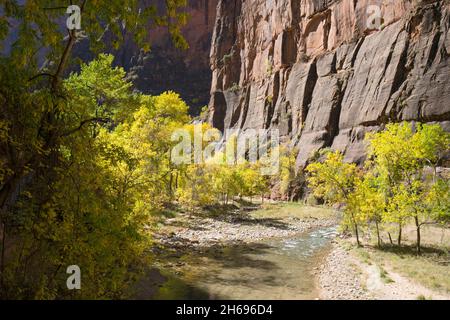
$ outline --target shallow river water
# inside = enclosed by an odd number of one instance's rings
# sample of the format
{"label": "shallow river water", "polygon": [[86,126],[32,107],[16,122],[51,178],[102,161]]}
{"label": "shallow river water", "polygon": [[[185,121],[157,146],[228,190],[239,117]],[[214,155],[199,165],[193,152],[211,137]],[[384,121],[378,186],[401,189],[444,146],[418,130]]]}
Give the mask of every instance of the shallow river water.
{"label": "shallow river water", "polygon": [[171,274],[164,274],[164,280],[154,294],[152,299],[313,299],[318,298],[317,281],[313,273],[325,253],[330,246],[331,241],[336,235],[336,227],[329,227],[315,230],[293,238],[270,240],[254,244],[235,245],[224,248],[218,248],[195,256],[183,256],[180,260],[185,265],[182,273],[176,276]]}

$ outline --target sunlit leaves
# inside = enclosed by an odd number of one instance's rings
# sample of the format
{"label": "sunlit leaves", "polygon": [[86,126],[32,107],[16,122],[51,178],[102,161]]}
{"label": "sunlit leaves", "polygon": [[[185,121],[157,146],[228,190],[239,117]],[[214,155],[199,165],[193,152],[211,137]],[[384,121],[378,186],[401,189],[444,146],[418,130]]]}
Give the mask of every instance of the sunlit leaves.
{"label": "sunlit leaves", "polygon": [[315,197],[322,198],[331,203],[345,202],[352,191],[354,187],[355,181],[357,174],[357,168],[355,164],[345,163],[343,160],[343,155],[339,152],[329,152],[326,156],[325,161],[314,163],[309,165],[306,170],[309,174],[308,179],[309,184],[313,190]]}
{"label": "sunlit leaves", "polygon": [[[160,99],[143,96],[132,92],[131,83],[126,80],[124,70],[112,67],[113,56],[102,55],[91,63],[81,65],[81,72],[63,80],[69,70],[78,70],[72,55],[72,49],[85,40],[92,52],[99,52],[109,45],[117,48],[128,35],[132,34],[140,47],[150,48],[148,32],[152,27],[167,26],[178,46],[185,47],[179,28],[186,22],[186,15],[178,10],[183,1],[167,0],[168,10],[158,10],[152,2],[133,1],[88,1],[38,0],[15,1],[5,0],[0,2],[0,42],[4,45],[0,59],[0,155],[0,195],[2,210],[1,223],[8,225],[8,236],[14,236],[14,248],[9,248],[2,279],[1,296],[17,298],[60,298],[66,295],[63,265],[69,261],[80,265],[84,276],[83,292],[75,297],[92,298],[119,298],[130,277],[130,263],[136,269],[148,236],[144,231],[150,211],[161,206],[161,198],[155,199],[151,195],[160,194],[170,200],[169,192],[162,192],[170,167],[168,155],[170,133],[176,122],[187,122],[186,105],[169,95]],[[80,5],[82,12],[82,32],[65,30],[66,9],[69,4]],[[178,117],[171,122],[168,118],[172,116]],[[135,110],[146,110],[139,114]]]}
{"label": "sunlit leaves", "polygon": [[450,151],[450,134],[446,133],[439,125],[399,123],[401,124],[388,124],[384,131],[368,134],[366,138],[369,143],[369,158],[365,164],[363,174],[359,174],[354,165],[344,163],[342,157],[339,153],[329,153],[324,161],[311,164],[307,169],[310,174],[308,181],[315,195],[333,203],[346,203],[346,216],[353,225],[376,222],[378,231],[378,222],[395,223],[399,229],[399,243],[400,245],[402,227],[409,221],[414,220],[417,230],[417,246],[420,253],[420,227],[427,223],[449,221],[449,179],[444,175],[438,175],[437,168],[443,159]]}
{"label": "sunlit leaves", "polygon": [[35,61],[38,56],[44,56],[50,61],[56,62],[61,55],[66,41],[62,40],[68,35],[64,22],[67,18],[66,9],[69,4],[76,5],[81,8],[81,21],[83,34],[89,41],[92,50],[98,53],[103,50],[108,43],[117,48],[123,41],[126,34],[133,35],[136,42],[140,47],[148,50],[151,44],[149,41],[148,32],[151,28],[164,26],[168,28],[176,46],[186,48],[187,44],[181,34],[181,27],[187,23],[187,14],[180,9],[186,5],[187,1],[173,0],[165,1],[165,9],[158,8],[154,3],[135,0],[91,1],[81,0],[68,2],[64,0],[53,1],[49,0],[27,0],[20,4],[15,1],[3,1],[0,5],[4,15],[0,20],[0,40],[4,40],[9,35],[13,34],[17,29],[18,35],[13,45],[12,59],[19,65],[25,66],[27,62]]}

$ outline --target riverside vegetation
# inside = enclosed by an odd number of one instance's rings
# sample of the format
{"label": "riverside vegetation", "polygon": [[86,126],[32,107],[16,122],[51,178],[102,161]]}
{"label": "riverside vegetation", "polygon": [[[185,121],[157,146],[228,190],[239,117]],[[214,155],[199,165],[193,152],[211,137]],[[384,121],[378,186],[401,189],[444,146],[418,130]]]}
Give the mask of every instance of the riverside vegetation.
{"label": "riverside vegetation", "polygon": [[[304,173],[295,171],[295,152],[282,148],[279,174],[270,178],[260,173],[261,163],[242,162],[235,166],[226,165],[220,152],[210,164],[176,165],[171,162],[171,151],[177,142],[171,139],[173,132],[181,127],[193,132],[193,120],[188,114],[188,106],[173,91],[152,97],[135,91],[125,71],[114,65],[113,55],[101,54],[103,41],[89,41],[96,58],[89,63],[81,63],[72,56],[73,49],[82,37],[77,31],[61,32],[56,21],[60,15],[57,10],[42,10],[42,1],[27,1],[27,6],[20,6],[14,1],[6,1],[0,6],[5,16],[0,18],[0,37],[2,41],[17,29],[17,40],[11,48],[4,48],[9,54],[0,56],[0,244],[0,299],[101,299],[126,298],[129,287],[152,262],[148,253],[159,220],[176,206],[192,215],[205,208],[208,213],[211,206],[226,205],[238,199],[264,198],[275,184],[281,197],[293,200]],[[398,228],[398,245],[402,245],[402,230],[411,218],[417,227],[417,251],[421,252],[421,227],[429,223],[449,223],[449,178],[438,173],[437,167],[448,150],[449,137],[439,126],[398,124],[388,126],[386,131],[369,136],[370,146],[369,159],[363,168],[343,162],[341,153],[322,153],[307,169],[309,185],[316,197],[330,203],[344,204],[344,226],[354,229],[359,244],[361,231],[375,225],[378,235],[394,223]],[[183,0],[166,0],[167,13],[161,17],[153,6],[139,11],[139,1],[117,1],[96,1],[82,6],[83,32],[90,39],[102,39],[104,32],[102,21],[109,23],[110,40],[116,48],[125,37],[121,25],[126,24],[137,42],[145,51],[149,49],[146,26],[167,26],[176,46],[187,47],[179,31],[188,17],[178,9],[187,3]],[[66,287],[66,267],[73,264],[79,265],[83,273],[82,291],[68,291]],[[43,56],[49,62],[40,68]],[[55,1],[62,6],[67,4],[63,1]],[[13,27],[8,19],[17,21]]]}
{"label": "riverside vegetation", "polygon": [[[412,124],[402,123],[400,124],[389,124],[383,132],[370,134],[366,137],[369,144],[368,159],[362,169],[353,164],[345,163],[340,152],[321,151],[325,157],[324,161],[311,164],[306,168],[309,184],[316,197],[322,198],[328,203],[341,203],[345,205],[345,213],[343,225],[350,228],[354,231],[358,245],[360,245],[360,229],[375,226],[378,246],[382,244],[380,228],[382,224],[397,224],[397,244],[401,247],[403,227],[413,219],[416,229],[416,243],[417,253],[421,254],[421,229],[426,224],[448,224],[450,220],[450,183],[447,171],[438,175],[438,166],[449,151],[450,135],[438,125],[416,124],[414,128]],[[389,239],[393,242],[390,232]]]}
{"label": "riverside vegetation", "polygon": [[[368,159],[362,167],[344,162],[341,153],[323,150],[319,156],[322,160],[311,164],[307,168],[308,181],[314,195],[327,203],[341,206],[344,216],[341,226],[343,233],[349,230],[354,232],[357,247],[347,240],[340,240],[323,268],[321,279],[326,287],[325,298],[340,299],[350,298],[383,299],[447,299],[450,292],[449,255],[450,190],[449,173],[445,168],[438,168],[449,150],[450,136],[438,125],[400,123],[387,125],[383,132],[369,134],[366,138],[368,145]],[[355,296],[356,288],[332,279],[347,278],[352,273],[350,283],[362,283],[365,276],[370,279],[371,292],[361,296]],[[337,288],[329,287],[333,282]]]}
{"label": "riverside vegetation", "polygon": [[[238,166],[229,166],[218,160],[210,164],[174,165],[171,161],[171,150],[177,142],[170,139],[174,130],[184,127],[192,131],[191,119],[188,114],[188,106],[174,93],[169,92],[153,97],[134,93],[123,69],[112,67],[113,56],[101,54],[98,59],[88,64],[82,64],[80,72],[71,74],[62,84],[67,100],[60,114],[64,131],[58,132],[57,143],[48,151],[42,139],[30,139],[39,129],[31,125],[14,135],[14,126],[21,123],[2,119],[1,144],[10,151],[3,153],[0,180],[4,185],[18,174],[18,156],[33,151],[39,160],[36,168],[24,163],[23,176],[11,201],[2,213],[2,296],[6,298],[39,298],[48,299],[65,297],[65,266],[69,260],[83,269],[84,287],[75,297],[80,298],[120,298],[127,284],[145,263],[144,249],[149,247],[154,223],[174,202],[191,211],[203,206],[227,202],[235,196],[250,197],[263,194],[268,190],[270,180],[260,174],[259,165],[243,162]],[[33,92],[28,99],[29,103],[39,103],[41,92]],[[12,90],[4,104],[23,98]],[[20,114],[6,114],[24,117],[21,121],[33,121]]]}

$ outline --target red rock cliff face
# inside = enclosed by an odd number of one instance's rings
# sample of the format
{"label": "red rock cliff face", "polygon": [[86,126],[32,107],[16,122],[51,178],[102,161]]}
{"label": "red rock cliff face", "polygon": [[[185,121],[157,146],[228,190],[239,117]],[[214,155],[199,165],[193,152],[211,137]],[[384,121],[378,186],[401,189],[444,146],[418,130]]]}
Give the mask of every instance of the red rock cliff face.
{"label": "red rock cliff face", "polygon": [[[313,152],[321,148],[330,147],[343,151],[349,161],[362,161],[365,152],[363,138],[366,132],[380,129],[386,122],[403,120],[441,123],[445,128],[450,129],[450,1],[350,0],[221,0],[219,2],[211,52],[212,81],[210,107],[210,121],[217,128],[253,129],[278,128],[283,137],[299,147],[298,166],[304,166]],[[374,5],[380,9],[382,20],[374,19]]]}

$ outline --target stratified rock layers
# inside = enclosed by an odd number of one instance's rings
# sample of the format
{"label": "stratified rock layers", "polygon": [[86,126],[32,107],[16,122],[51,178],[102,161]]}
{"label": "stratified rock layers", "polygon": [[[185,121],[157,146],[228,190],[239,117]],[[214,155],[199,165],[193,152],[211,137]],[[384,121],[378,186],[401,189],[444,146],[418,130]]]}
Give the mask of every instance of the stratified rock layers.
{"label": "stratified rock layers", "polygon": [[[343,151],[348,161],[360,162],[365,155],[364,137],[366,132],[380,129],[384,124],[394,121],[438,122],[450,131],[450,1],[336,0],[254,0],[250,1],[220,0],[218,8],[211,52],[211,65],[213,74],[210,105],[210,122],[219,129],[279,129],[282,136],[299,147],[298,166],[304,166],[312,154],[321,148],[330,147]],[[383,25],[378,29],[372,20],[378,6],[381,10]]]}

